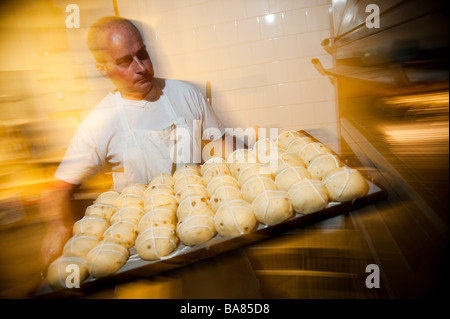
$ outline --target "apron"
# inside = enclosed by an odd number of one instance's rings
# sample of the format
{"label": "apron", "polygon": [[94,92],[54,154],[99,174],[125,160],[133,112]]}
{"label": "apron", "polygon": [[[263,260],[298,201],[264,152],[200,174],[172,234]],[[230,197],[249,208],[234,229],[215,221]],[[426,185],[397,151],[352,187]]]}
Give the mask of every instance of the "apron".
{"label": "apron", "polygon": [[200,141],[194,139],[192,130],[188,125],[184,118],[177,116],[171,103],[165,94],[161,95],[162,102],[168,113],[170,118],[171,125],[161,130],[155,130],[131,129],[128,120],[119,91],[115,93],[117,106],[122,128],[121,137],[123,152],[123,172],[113,172],[114,188],[116,192],[121,192],[124,187],[133,183],[137,183],[148,184],[155,175],[162,173],[166,173],[172,175],[177,166],[190,162],[191,152],[198,152],[200,148]]}

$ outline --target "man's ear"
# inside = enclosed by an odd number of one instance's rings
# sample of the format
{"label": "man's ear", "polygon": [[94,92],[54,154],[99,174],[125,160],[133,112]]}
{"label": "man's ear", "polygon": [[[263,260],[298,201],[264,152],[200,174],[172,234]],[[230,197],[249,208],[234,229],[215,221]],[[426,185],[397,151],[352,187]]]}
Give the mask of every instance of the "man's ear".
{"label": "man's ear", "polygon": [[107,70],[106,65],[104,63],[96,62],[96,64],[95,64],[98,71],[103,77],[107,79],[109,78],[109,74]]}

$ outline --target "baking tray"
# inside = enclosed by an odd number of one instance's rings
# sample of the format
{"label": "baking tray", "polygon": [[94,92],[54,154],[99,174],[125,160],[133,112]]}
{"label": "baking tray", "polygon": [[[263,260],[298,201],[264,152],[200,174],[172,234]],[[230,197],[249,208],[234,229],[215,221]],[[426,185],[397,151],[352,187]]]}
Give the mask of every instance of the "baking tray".
{"label": "baking tray", "polygon": [[[286,232],[294,230],[338,216],[378,202],[387,198],[387,192],[374,181],[372,177],[361,172],[369,185],[369,190],[366,196],[347,202],[330,202],[325,209],[306,215],[296,214],[291,218],[279,224],[270,226],[260,224],[254,232],[233,237],[223,237],[218,234],[208,242],[190,247],[180,242],[176,250],[171,254],[160,260],[152,261],[143,260],[138,256],[134,247],[130,248],[130,257],[124,266],[117,272],[111,276],[100,278],[94,278],[90,276],[77,288],[65,289],[53,291],[49,285],[44,282],[34,295],[38,298],[55,298],[80,296],[122,283],[153,276],[169,270],[185,266],[191,263],[263,241]],[[304,131],[299,131],[307,135]]]}

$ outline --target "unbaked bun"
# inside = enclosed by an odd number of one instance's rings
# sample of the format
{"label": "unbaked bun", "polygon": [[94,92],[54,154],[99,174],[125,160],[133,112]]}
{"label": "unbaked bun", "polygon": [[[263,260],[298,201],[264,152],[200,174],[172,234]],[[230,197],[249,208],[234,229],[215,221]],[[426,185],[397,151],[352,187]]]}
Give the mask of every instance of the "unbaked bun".
{"label": "unbaked bun", "polygon": [[132,194],[142,196],[146,188],[146,187],[144,184],[140,183],[134,183],[132,184],[127,186],[122,190],[121,194]]}
{"label": "unbaked bun", "polygon": [[223,164],[227,165],[227,163],[223,158],[219,157],[213,157],[208,160],[201,166],[199,171],[201,175],[205,175],[203,174],[211,167],[215,167],[221,164]]}
{"label": "unbaked bun", "polygon": [[102,237],[105,230],[110,226],[110,222],[106,219],[95,217],[86,217],[86,216],[74,223],[73,228],[73,235],[83,233],[92,235],[98,238]]}
{"label": "unbaked bun", "polygon": [[158,226],[158,227],[151,225],[141,232],[139,234],[136,240],[135,246],[137,254],[144,260],[158,260],[168,255],[173,252],[176,248],[179,242],[179,240],[174,229],[170,227]]}
{"label": "unbaked bun", "polygon": [[137,224],[132,222],[126,221],[118,221],[110,226],[104,233],[103,236],[105,238],[111,238],[115,239],[118,243],[122,245],[126,248],[131,248],[134,244],[137,236],[138,230]]}
{"label": "unbaked bun", "polygon": [[296,167],[294,166],[300,167],[302,166],[306,168],[306,166],[299,154],[286,152],[284,153],[280,153],[277,157],[271,164],[271,168],[272,174],[276,177],[277,174],[283,170],[288,167]]}
{"label": "unbaked bun", "polygon": [[50,264],[47,271],[46,281],[50,286],[53,290],[59,290],[67,288],[79,288],[78,284],[80,284],[89,276],[86,259],[78,257],[62,255]]}
{"label": "unbaked bun", "polygon": [[210,165],[204,172],[203,175],[202,175],[206,186],[212,180],[217,177],[230,176],[231,176],[231,172],[229,169],[228,165],[225,163],[214,163],[214,165]]}
{"label": "unbaked bun", "polygon": [[98,244],[100,240],[99,237],[84,233],[78,233],[71,237],[66,243],[63,248],[63,255],[69,255],[82,258],[85,258],[87,254],[94,246]]}
{"label": "unbaked bun", "polygon": [[244,200],[235,200],[231,201],[228,201],[218,208],[214,217],[216,231],[223,237],[237,236],[252,232],[258,226],[258,222],[253,211],[253,207],[249,203]]}
{"label": "unbaked bun", "polygon": [[190,216],[184,219],[180,219],[177,225],[177,234],[181,242],[187,246],[192,246],[207,242],[217,234],[214,223],[214,214],[212,214],[206,209],[192,211]]}
{"label": "unbaked bun", "polygon": [[327,189],[322,181],[316,180],[304,179],[291,187],[288,192],[292,202],[295,212],[299,214],[304,215],[319,211],[325,209],[327,206],[329,201],[329,197]]}
{"label": "unbaked bun", "polygon": [[156,208],[151,210],[144,214],[144,215],[139,222],[138,227],[138,232],[139,234],[143,231],[151,226],[158,227],[167,227],[171,228],[175,230],[176,229],[177,219],[176,214],[171,209],[161,208]]}
{"label": "unbaked bun", "polygon": [[286,191],[288,191],[291,186],[304,179],[307,178],[311,179],[311,175],[305,167],[301,166],[294,166],[292,167],[288,167],[278,173],[275,178],[275,182],[279,189]]}
{"label": "unbaked bun", "polygon": [[208,197],[207,191],[205,186],[204,185],[194,184],[189,184],[191,185],[186,185],[177,192],[175,196],[177,203],[179,203],[186,198],[190,196],[199,196]]}
{"label": "unbaked bun", "polygon": [[209,199],[207,196],[195,195],[193,196],[189,196],[182,200],[178,206],[176,215],[178,219],[183,219],[190,215],[193,210],[202,209],[210,209],[212,212],[212,209],[209,203]]}
{"label": "unbaked bun", "polygon": [[156,175],[150,182],[147,187],[149,188],[155,185],[158,185],[163,184],[172,187],[174,186],[174,183],[172,175],[164,173],[159,173],[161,174]]}
{"label": "unbaked bun", "polygon": [[313,142],[304,146],[299,152],[300,155],[307,166],[311,163],[314,158],[320,155],[326,154],[331,152],[324,144],[317,142]]}
{"label": "unbaked bun", "polygon": [[320,180],[324,179],[330,172],[342,167],[342,163],[337,156],[329,153],[317,156],[309,163],[308,170],[310,173],[312,178]]}
{"label": "unbaked bun", "polygon": [[313,139],[309,137],[299,137],[301,138],[296,138],[292,140],[291,141],[288,145],[286,150],[288,151],[286,152],[291,152],[296,153],[300,155],[300,152],[303,147],[308,144],[313,142]]}
{"label": "unbaked bun", "polygon": [[89,206],[88,206],[85,211],[85,216],[90,217],[96,217],[104,219],[109,220],[114,213],[115,211],[113,207],[114,206],[103,204],[93,204]]}
{"label": "unbaked bun", "polygon": [[241,190],[243,197],[247,202],[252,203],[255,198],[261,193],[268,190],[279,190],[275,183],[273,179],[266,177],[261,176],[257,175],[248,180],[242,185]]}
{"label": "unbaked bun", "polygon": [[254,200],[252,204],[256,218],[260,223],[267,225],[273,225],[278,224],[292,217],[294,213],[291,201],[287,192],[280,190],[271,190],[269,191],[265,191],[259,194]]}
{"label": "unbaked bun", "polygon": [[96,199],[95,198],[94,204],[101,204],[114,206],[114,204],[116,200],[120,195],[118,192],[112,191],[109,191],[101,193]]}
{"label": "unbaked bun", "polygon": [[173,188],[175,193],[179,192],[184,186],[189,185],[195,184],[197,185],[201,185],[205,186],[206,185],[203,179],[200,175],[196,175],[192,174],[194,175],[183,175],[179,176]]}
{"label": "unbaked bun", "polygon": [[290,130],[282,133],[277,137],[277,143],[280,148],[284,149],[288,149],[288,146],[291,141],[295,139],[300,138],[306,137],[306,135],[294,130]]}
{"label": "unbaked bun", "polygon": [[113,224],[120,221],[126,221],[138,224],[140,220],[144,214],[144,210],[139,206],[128,206],[120,209],[113,214],[110,220],[111,224]]}
{"label": "unbaked bun", "polygon": [[122,194],[116,199],[115,204],[115,209],[117,210],[123,207],[130,206],[135,206],[137,205],[142,207],[143,205],[143,200],[142,196],[134,194]]}
{"label": "unbaked bun", "polygon": [[156,208],[160,208],[162,207],[170,209],[175,212],[176,212],[178,204],[177,203],[175,196],[170,194],[164,193],[154,193],[156,194],[151,194],[147,199],[144,204],[144,212],[147,212],[152,209]]}
{"label": "unbaked bun", "polygon": [[219,186],[212,195],[209,202],[211,207],[215,211],[223,204],[229,201],[234,200],[243,199],[242,193],[241,193],[240,189],[233,186],[223,185],[224,186]]}
{"label": "unbaked bun", "polygon": [[232,176],[238,179],[239,176],[241,171],[250,164],[253,164],[258,163],[256,153],[250,150],[244,149],[238,149],[229,155],[227,162]]}
{"label": "unbaked bun", "polygon": [[175,193],[172,187],[166,184],[156,184],[148,187],[147,188],[143,194],[143,198],[144,204],[150,196],[152,194],[160,193],[164,193],[172,195],[176,194]]}
{"label": "unbaked bun", "polygon": [[256,176],[260,176],[265,177],[272,179],[273,179],[273,176],[270,168],[268,165],[261,163],[254,163],[256,164],[251,164],[244,168],[240,173],[238,178],[238,182],[241,187],[250,179]]}
{"label": "unbaked bun", "polygon": [[200,175],[199,170],[199,166],[190,164],[185,164],[178,167],[177,168],[173,174],[173,178],[174,184],[180,176],[189,175]]}
{"label": "unbaked bun", "polygon": [[332,171],[328,174],[324,180],[325,185],[328,190],[330,197],[332,201],[341,202],[350,201],[364,196],[368,194],[369,189],[369,185],[363,176],[355,169],[349,169],[345,166]]}
{"label": "unbaked bun", "polygon": [[98,278],[105,277],[113,274],[120,270],[125,263],[128,259],[129,255],[129,250],[119,243],[114,239],[110,238],[105,238],[98,244],[88,253],[86,258],[88,267],[89,274],[93,277]]}
{"label": "unbaked bun", "polygon": [[239,185],[237,181],[233,176],[227,175],[225,176],[219,176],[213,179],[208,183],[207,188],[207,192],[210,197],[212,196],[218,187],[223,186],[231,186],[239,189]]}

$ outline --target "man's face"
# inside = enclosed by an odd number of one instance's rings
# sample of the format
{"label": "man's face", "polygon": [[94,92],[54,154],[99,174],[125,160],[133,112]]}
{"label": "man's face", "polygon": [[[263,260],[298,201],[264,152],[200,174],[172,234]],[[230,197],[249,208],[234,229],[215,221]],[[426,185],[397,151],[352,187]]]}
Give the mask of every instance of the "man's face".
{"label": "man's face", "polygon": [[106,62],[97,65],[103,75],[111,80],[124,98],[133,99],[142,99],[151,91],[154,72],[153,67],[145,46],[140,35],[132,28],[116,26],[112,29],[107,39],[107,44],[104,56]]}

